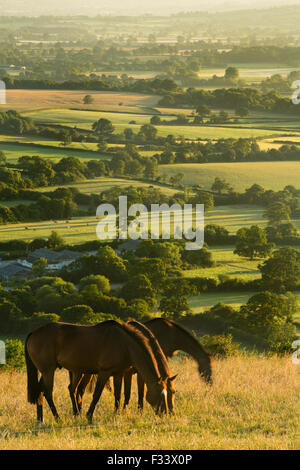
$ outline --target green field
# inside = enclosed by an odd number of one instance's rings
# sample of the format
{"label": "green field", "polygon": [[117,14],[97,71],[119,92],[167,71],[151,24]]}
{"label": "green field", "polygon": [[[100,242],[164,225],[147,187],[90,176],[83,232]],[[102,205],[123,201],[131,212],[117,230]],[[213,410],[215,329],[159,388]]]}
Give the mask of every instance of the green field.
{"label": "green field", "polygon": [[[25,115],[38,122],[50,124],[58,124],[90,130],[93,123],[101,118],[105,117],[107,119],[111,120],[117,132],[120,132],[127,127],[138,128],[142,125],[149,122],[151,116],[143,114],[116,112],[89,111],[70,109],[48,109],[50,110],[45,110],[26,112]],[[135,121],[136,124],[129,125],[130,121]]]}
{"label": "green field", "polygon": [[[265,79],[270,77],[273,75],[278,74],[286,76],[293,71],[299,71],[299,67],[284,67],[276,65],[272,66],[264,66],[260,64],[235,64],[233,63],[229,65],[239,68],[239,78],[247,82],[247,84],[258,83]],[[225,73],[225,69],[223,68],[203,67],[198,74],[199,78],[211,78],[214,74],[221,78]]]}
{"label": "green field", "polygon": [[218,279],[218,275],[228,275],[232,277],[237,277],[247,281],[249,281],[260,277],[260,273],[257,266],[263,261],[258,259],[251,261],[233,253],[235,246],[221,247],[212,246],[210,250],[216,265],[209,268],[199,268],[185,271],[185,277],[208,277]]}
{"label": "green field", "polygon": [[250,205],[238,205],[226,206],[228,205],[217,206],[208,212],[205,216],[205,224],[215,224],[224,226],[230,233],[235,233],[239,228],[247,226],[255,225],[257,224],[264,227],[266,226],[266,219],[263,218],[264,209],[260,206]]}
{"label": "green field", "polygon": [[[123,187],[133,186],[150,188],[151,187],[158,189],[162,192],[168,195],[172,195],[179,190],[171,188],[165,186],[158,183],[151,183],[135,180],[127,178],[101,177],[97,177],[99,178],[89,179],[81,182],[73,183],[66,185],[68,187],[73,187],[77,189],[81,192],[89,194],[94,193],[100,193],[114,186]],[[51,186],[49,187],[44,187],[38,189],[41,191],[51,191],[57,188],[59,186]]]}
{"label": "green field", "polygon": [[259,184],[266,189],[281,190],[287,185],[299,186],[300,162],[238,162],[234,163],[180,164],[166,165],[161,165],[159,169],[160,176],[164,174],[169,177],[182,172],[184,176],[182,183],[186,185],[193,185],[198,184],[202,185],[204,189],[209,189],[214,181],[215,177],[219,177],[224,179],[231,184],[234,189],[238,191],[243,191],[255,183]]}
{"label": "green field", "polygon": [[[0,226],[0,236],[1,240],[18,239],[30,240],[34,238],[49,236],[52,230],[56,230],[70,243],[72,239],[75,242],[83,242],[87,239],[96,239],[95,229],[96,229],[97,220],[95,216],[89,216],[87,217],[74,217],[67,221],[63,220],[49,221],[3,225]],[[205,224],[215,224],[223,226],[233,235],[240,228],[258,224],[265,228],[267,220],[263,218],[263,208],[259,206],[245,205],[225,205],[216,207],[205,215]],[[98,178],[98,179],[67,185],[67,187],[76,187],[79,191],[87,194],[92,193],[99,193],[113,186],[122,186],[127,187],[131,185],[140,187],[142,186],[149,187],[148,184],[130,180],[113,178]],[[30,204],[30,201],[15,201],[11,202],[0,202],[8,207],[20,203]],[[220,247],[220,261],[231,248],[227,247]],[[173,189],[157,187],[169,195],[174,193]],[[56,187],[41,188],[42,191],[50,191],[55,189]],[[300,220],[293,219],[292,222],[300,228]],[[228,263],[231,258],[226,256]],[[235,257],[235,262],[241,258]]]}
{"label": "green field", "polygon": [[[110,156],[98,153],[92,150],[91,144],[83,144],[79,143],[79,145],[73,144],[67,148],[59,147],[59,142],[55,141],[39,141],[33,142],[39,145],[34,145],[2,141],[0,143],[0,150],[4,152],[9,163],[15,163],[22,156],[38,156],[49,159],[55,162],[60,159],[66,157],[75,157],[86,160],[97,159],[105,160],[110,159]],[[85,151],[79,151],[75,149],[80,149]]]}
{"label": "green field", "polygon": [[239,291],[241,292],[223,292],[218,294],[214,293],[204,293],[198,296],[194,296],[189,298],[189,305],[195,314],[203,312],[207,310],[215,305],[219,302],[229,305],[235,308],[239,308],[241,305],[246,304],[248,300],[255,293]]}
{"label": "green field", "polygon": [[97,221],[96,217],[75,217],[70,220],[54,221],[53,220],[42,222],[15,224],[3,226],[0,226],[0,237],[1,241],[16,239],[28,241],[37,238],[48,238],[52,231],[57,231],[65,240],[67,244],[72,244],[83,243],[87,241],[96,239],[96,227]]}
{"label": "green field", "polygon": [[[50,140],[39,137],[14,136],[0,135],[0,150],[4,151],[9,163],[15,163],[19,157],[25,154],[28,155],[39,155],[45,158],[55,161],[66,156],[74,156],[82,160],[91,159],[110,159],[110,147],[123,149],[126,144],[108,144],[107,152],[106,154],[102,154],[97,151],[98,145],[96,142],[73,142],[66,147],[63,147],[58,140]],[[153,151],[139,149],[140,156],[149,157],[153,155]],[[158,151],[154,153],[159,153],[162,151]]]}
{"label": "green field", "polygon": [[[4,225],[0,226],[0,240],[18,239],[29,240],[36,238],[48,237],[53,229],[65,238],[67,243],[83,243],[84,241],[96,239],[96,228],[97,220],[94,215],[93,217],[74,217],[69,220],[46,221],[40,222],[14,224]],[[205,224],[216,224],[225,226],[230,232],[234,233],[240,228],[244,226],[249,226],[258,223],[262,225],[265,224],[265,220],[261,217],[262,213],[261,208],[239,205],[241,206],[219,206],[206,215]],[[141,187],[141,183],[128,180],[100,178],[99,179],[71,185],[70,186],[75,187],[82,192],[89,193],[94,192],[98,193],[115,185],[122,186],[136,185]],[[48,188],[43,188],[43,191],[54,190],[55,186]],[[11,205],[11,203],[5,203],[5,205]],[[165,188],[166,191],[173,191]],[[231,210],[233,215],[231,220]]]}
{"label": "green field", "polygon": [[[79,110],[67,109],[50,109],[48,110],[39,110],[25,113],[25,115],[42,124],[58,124],[71,127],[75,126],[80,129],[91,130],[92,124],[100,118],[105,118],[111,120],[117,133],[123,132],[125,128],[131,128],[136,134],[139,130],[141,125],[149,123],[151,115],[114,112],[100,112]],[[187,126],[165,125],[157,126],[158,136],[167,137],[170,133],[177,137],[183,136],[188,139],[210,139],[233,138],[261,138],[274,137],[282,135],[282,131],[265,128],[262,124],[256,127],[255,123],[249,125],[215,126]],[[162,119],[169,120],[174,119],[174,116],[164,115]],[[269,121],[267,127],[272,124]],[[136,122],[130,124],[132,121]]]}

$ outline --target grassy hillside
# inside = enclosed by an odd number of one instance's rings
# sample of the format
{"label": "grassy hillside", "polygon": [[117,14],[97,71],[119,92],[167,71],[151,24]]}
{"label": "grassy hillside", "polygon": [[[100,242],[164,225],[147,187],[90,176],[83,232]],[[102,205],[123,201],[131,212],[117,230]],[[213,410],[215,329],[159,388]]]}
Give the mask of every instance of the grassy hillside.
{"label": "grassy hillside", "polygon": [[[73,109],[43,109],[27,112],[24,115],[29,117],[38,122],[45,124],[58,124],[71,127],[78,126],[76,128],[90,130],[93,123],[102,117],[111,120],[117,133],[123,132],[125,128],[131,128],[135,133],[139,131],[141,125],[149,123],[150,115],[144,114],[139,114],[137,109],[133,110],[133,113],[119,112],[123,109],[121,107],[118,112],[102,112]],[[249,124],[248,119],[246,124],[240,125],[214,126],[199,126],[165,125],[157,126],[157,135],[165,137],[172,133],[176,137],[183,136],[188,139],[204,139],[241,138],[263,138],[281,136],[283,132],[272,128],[272,121],[262,124],[258,124],[252,121]],[[175,119],[169,116],[163,116],[164,120]]]}
{"label": "grassy hillside", "polygon": [[[134,93],[118,92],[92,91],[76,90],[7,90],[7,108],[22,111],[47,108],[77,108],[86,109],[107,110],[134,111],[142,111],[144,107],[151,107],[157,104],[160,97],[155,95],[146,95]],[[83,99],[88,94],[93,96],[93,103],[87,105],[83,103]]]}
{"label": "grassy hillside", "polygon": [[[53,220],[38,222],[14,224],[4,225],[0,226],[0,234],[1,240],[19,239],[26,240],[30,240],[36,238],[48,237],[53,229],[56,231],[65,239],[67,243],[77,243],[96,239],[96,228],[97,220],[95,215],[88,217],[74,217],[69,220]],[[256,208],[252,206],[219,206],[208,214],[205,219],[205,224],[217,224],[225,226],[230,232],[235,233],[241,226],[249,226],[255,223],[265,224],[265,220],[261,218],[262,212],[261,208]],[[79,191],[88,193],[93,192],[98,193],[116,184],[119,186],[125,186],[134,185],[141,186],[142,182],[119,179],[101,178],[71,185],[70,186],[76,187]],[[225,247],[221,252],[224,255],[230,248]],[[170,194],[173,190],[166,188],[162,188]],[[53,190],[55,187],[43,188],[43,190]],[[11,202],[5,203],[1,203],[10,206]],[[231,210],[234,216],[231,219]]]}
{"label": "grassy hillside", "polygon": [[90,144],[74,143],[67,148],[59,147],[59,141],[42,141],[38,140],[31,145],[28,143],[23,143],[0,141],[0,150],[4,152],[9,163],[16,163],[19,157],[24,156],[38,156],[49,159],[55,162],[64,157],[76,157],[83,160],[100,159],[110,159],[109,155],[103,155],[95,152],[96,148]]}
{"label": "grassy hillside", "polygon": [[[114,186],[126,187],[130,186],[147,187],[151,186],[156,188],[165,193],[169,195],[174,194],[177,190],[158,184],[152,183],[151,184],[141,181],[136,180],[132,180],[128,178],[100,177],[75,183],[71,183],[66,186],[73,187],[77,188],[80,192],[89,194],[92,193],[99,193],[110,188]],[[40,188],[40,191],[49,191],[54,190],[57,186],[52,186],[50,187],[46,187]]]}
{"label": "grassy hillside", "polygon": [[[68,374],[64,370],[56,372],[54,399],[62,419],[59,425],[55,423],[49,409],[45,405],[45,426],[38,429],[35,423],[35,407],[26,402],[26,381],[25,372],[0,372],[0,446],[1,450],[57,449],[182,449],[196,450],[203,449],[287,450],[299,448],[299,402],[300,392],[299,367],[293,364],[290,357],[282,358],[268,358],[261,356],[242,356],[214,361],[214,383],[211,388],[200,381],[194,361],[174,358],[170,362],[172,373],[178,373],[175,385],[176,390],[175,415],[171,417],[158,418],[147,403],[143,414],[137,411],[136,382],[134,378],[133,395],[128,411],[113,414],[113,395],[105,389],[95,412],[93,427],[88,427],[84,416],[75,421],[71,413],[71,404],[67,388]],[[83,414],[91,401],[91,395],[85,395]]]}
{"label": "grassy hillside", "polygon": [[300,162],[237,162],[235,163],[220,163],[198,164],[187,164],[161,165],[159,169],[159,173],[171,176],[178,173],[184,173],[183,184],[190,185],[198,184],[202,185],[205,190],[210,188],[216,176],[224,179],[231,184],[234,189],[241,192],[255,183],[259,184],[266,189],[281,190],[287,185],[294,185],[296,188],[299,184]]}

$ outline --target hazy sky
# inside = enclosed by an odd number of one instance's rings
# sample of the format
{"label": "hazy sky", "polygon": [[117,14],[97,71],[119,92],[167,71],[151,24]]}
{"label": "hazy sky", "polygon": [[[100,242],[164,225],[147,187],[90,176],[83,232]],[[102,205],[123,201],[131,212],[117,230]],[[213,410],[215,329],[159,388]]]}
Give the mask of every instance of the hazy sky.
{"label": "hazy sky", "polygon": [[279,6],[300,4],[300,0],[199,0],[63,0],[0,0],[1,10],[1,15],[20,15],[33,16],[45,14],[60,15],[76,15],[81,14],[85,15],[108,14],[142,14],[146,13],[157,14],[168,14],[183,11],[193,11],[198,10],[214,12],[234,9],[255,8],[266,8],[270,6]]}

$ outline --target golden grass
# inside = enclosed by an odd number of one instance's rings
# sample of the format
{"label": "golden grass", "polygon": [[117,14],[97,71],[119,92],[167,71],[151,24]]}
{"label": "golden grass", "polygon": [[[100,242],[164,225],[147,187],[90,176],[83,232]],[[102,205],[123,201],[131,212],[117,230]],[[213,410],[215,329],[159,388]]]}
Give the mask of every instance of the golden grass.
{"label": "golden grass", "polygon": [[[158,102],[159,96],[155,95],[146,95],[134,93],[118,92],[112,92],[72,90],[7,90],[6,100],[7,104],[5,108],[10,109],[14,109],[21,111],[49,108],[71,108],[108,110],[117,108],[120,111],[128,111],[128,108],[140,106],[153,106]],[[92,95],[94,102],[89,105],[83,104],[83,98],[88,94]],[[123,105],[119,106],[120,102]]]}
{"label": "golden grass", "polygon": [[[67,371],[57,371],[56,376],[54,398],[62,419],[58,425],[54,422],[49,410],[45,407],[45,426],[38,430],[35,421],[35,407],[26,403],[26,381],[25,372],[0,372],[0,449],[128,449],[132,450],[141,449],[195,450],[200,449],[297,449],[300,445],[299,425],[300,409],[300,395],[299,366],[293,364],[290,357],[282,358],[256,356],[240,357],[215,361],[214,374],[214,384],[211,388],[200,381],[194,362],[188,359],[174,359],[170,361],[172,372],[179,373],[176,383],[176,413],[174,417],[158,418],[147,403],[142,414],[137,411],[137,402],[135,380],[132,400],[127,412],[120,411],[117,415],[113,411],[113,397],[110,392],[104,391],[96,410],[93,426],[88,428],[85,416],[76,420],[72,417],[70,400],[67,389]],[[91,399],[91,395],[86,395],[84,406],[85,412]]]}

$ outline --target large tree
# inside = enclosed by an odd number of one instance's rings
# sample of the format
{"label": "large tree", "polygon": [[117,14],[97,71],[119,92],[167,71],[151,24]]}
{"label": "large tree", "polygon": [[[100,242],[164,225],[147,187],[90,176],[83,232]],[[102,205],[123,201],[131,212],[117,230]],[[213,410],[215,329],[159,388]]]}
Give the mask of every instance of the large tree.
{"label": "large tree", "polygon": [[239,72],[238,68],[230,66],[226,68],[225,73],[225,79],[233,81],[236,81],[239,77]]}
{"label": "large tree", "polygon": [[141,126],[139,133],[139,135],[145,138],[145,140],[150,141],[151,141],[155,140],[157,133],[157,129],[151,124],[145,124]]}
{"label": "large tree", "polygon": [[92,96],[93,95],[88,95],[90,94],[86,95],[85,95],[83,99],[83,103],[85,104],[89,104],[93,103],[94,99]]}
{"label": "large tree", "polygon": [[238,230],[236,236],[236,247],[234,253],[244,257],[250,258],[252,260],[256,257],[260,258],[264,258],[269,256],[274,246],[272,243],[268,242],[267,236],[265,230],[256,225],[254,225],[249,228],[245,227]]}
{"label": "large tree", "polygon": [[279,224],[286,221],[290,221],[290,216],[291,212],[290,208],[285,202],[277,201],[270,204],[269,204],[263,216],[268,219],[270,225],[274,225]]}
{"label": "large tree", "polygon": [[224,192],[229,190],[231,188],[230,184],[223,179],[218,177],[216,177],[213,184],[212,183],[211,189],[212,191],[216,191],[219,195],[220,194],[224,191]]}
{"label": "large tree", "polygon": [[283,292],[297,289],[300,285],[300,251],[289,247],[284,247],[273,252],[272,256],[259,266],[262,276],[262,281],[265,288],[277,292]]}
{"label": "large tree", "polygon": [[52,249],[56,249],[61,247],[64,246],[65,242],[65,241],[62,236],[57,233],[56,231],[52,231],[47,241],[47,244],[48,248]]}
{"label": "large tree", "polygon": [[99,120],[93,123],[92,128],[94,132],[100,136],[108,136],[114,132],[114,128],[110,120],[104,118],[100,118]]}
{"label": "large tree", "polygon": [[272,326],[276,326],[292,322],[296,307],[296,302],[292,300],[293,295],[291,294],[288,296],[280,295],[267,291],[263,291],[253,296],[248,300],[247,304],[242,306],[240,309],[240,313],[251,329],[255,331]]}

